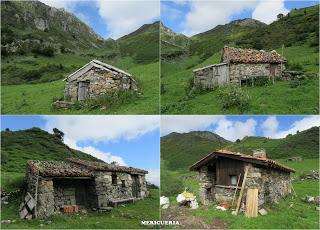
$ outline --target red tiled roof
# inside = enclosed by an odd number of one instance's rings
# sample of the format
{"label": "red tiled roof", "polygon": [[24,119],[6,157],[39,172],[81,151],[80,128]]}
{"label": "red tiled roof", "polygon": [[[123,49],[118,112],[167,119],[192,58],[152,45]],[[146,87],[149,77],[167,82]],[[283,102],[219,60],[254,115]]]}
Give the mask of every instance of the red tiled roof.
{"label": "red tiled roof", "polygon": [[263,50],[245,49],[230,47],[225,46],[222,51],[222,62],[239,63],[280,63],[285,61],[275,50],[268,52]]}
{"label": "red tiled roof", "polygon": [[252,156],[253,155],[242,154],[239,152],[235,152],[227,150],[218,150],[211,153],[197,162],[193,164],[190,168],[191,170],[195,170],[197,169],[212,159],[216,156],[229,157],[235,157],[239,160],[245,161],[252,160],[252,163],[257,164],[263,165],[270,168],[273,168],[288,172],[295,172],[295,170],[288,167],[268,158]]}

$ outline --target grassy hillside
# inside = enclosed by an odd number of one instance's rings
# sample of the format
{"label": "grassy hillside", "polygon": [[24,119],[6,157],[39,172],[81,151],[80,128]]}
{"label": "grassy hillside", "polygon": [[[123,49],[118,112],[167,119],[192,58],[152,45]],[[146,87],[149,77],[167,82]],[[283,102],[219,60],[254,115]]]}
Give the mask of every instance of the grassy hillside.
{"label": "grassy hillside", "polygon": [[161,157],[165,162],[167,169],[172,170],[182,170],[186,171],[191,165],[213,151],[222,148],[240,152],[246,154],[252,154],[253,149],[266,148],[267,156],[272,159],[284,159],[291,156],[301,156],[309,159],[318,158],[319,148],[319,127],[314,127],[292,135],[288,135],[287,137],[280,139],[271,139],[263,137],[247,137],[238,142],[230,142],[215,134],[210,132],[198,132],[201,133],[206,133],[210,136],[214,136],[214,139],[197,135],[195,132],[185,133],[181,134],[175,133],[170,134],[161,138]]}
{"label": "grassy hillside", "polygon": [[11,172],[15,172],[24,173],[27,160],[63,160],[67,158],[73,157],[81,159],[88,160],[99,161],[98,159],[88,154],[70,148],[66,145],[60,140],[52,134],[51,134],[38,128],[32,128],[32,129],[16,131],[1,131],[1,171]]}
{"label": "grassy hillside", "polygon": [[191,164],[205,156],[213,150],[221,148],[226,145],[230,143],[230,142],[215,134],[208,132],[198,132],[203,134],[207,133],[207,136],[201,136],[193,132],[180,134],[178,133],[172,133],[168,135],[161,138],[161,159],[164,160],[167,167],[172,170],[183,169],[191,165]]}
{"label": "grassy hillside", "polygon": [[[121,104],[101,111],[100,108],[90,109],[85,108],[64,110],[53,110],[51,105],[53,101],[63,97],[64,83],[62,80],[58,80],[50,82],[31,84],[8,85],[2,86],[1,97],[2,114],[158,114],[159,112],[159,66],[158,62],[141,65],[134,64],[132,59],[122,59],[117,62],[118,66],[132,74],[137,81],[142,93],[139,97],[132,102]],[[50,61],[57,64],[68,58],[64,55],[60,55],[55,59]],[[79,62],[86,62],[80,59]]]}
{"label": "grassy hillside", "polygon": [[[2,27],[2,63],[1,67],[2,79],[2,113],[7,114],[139,114],[159,114],[159,22],[142,26],[136,31],[116,40],[110,39],[105,40],[98,35],[89,27],[75,16],[64,10],[47,6],[40,2],[14,2],[1,2],[2,24],[7,26]],[[58,111],[52,111],[51,105],[53,101],[63,97],[64,78],[93,59],[96,59],[115,66],[132,74],[137,83],[141,94],[136,98],[129,98],[123,102],[120,102],[101,110],[101,105],[94,108],[81,108]]]}
{"label": "grassy hillside", "polygon": [[[319,55],[318,46],[315,41],[318,40],[318,6],[291,11],[289,15],[268,25],[261,24],[250,19],[245,19],[240,23],[235,21],[225,25],[221,25],[211,30],[191,37],[188,42],[188,46],[183,49],[184,56],[176,55],[176,49],[170,50],[170,46],[165,46],[165,52],[162,56],[163,61],[161,65],[162,76],[161,81],[161,113],[166,114],[318,114],[319,110],[318,100],[319,90],[319,83],[317,75],[319,71]],[[242,90],[244,94],[249,96],[249,106],[244,110],[236,108],[223,109],[222,103],[219,99],[218,89],[211,92],[200,92],[190,95],[190,83],[193,78],[193,69],[220,62],[221,50],[224,45],[270,50],[275,49],[288,60],[287,69],[304,71],[309,77],[299,83],[298,87],[293,86],[293,81],[276,81],[274,85],[258,87],[243,87]]]}
{"label": "grassy hillside", "polygon": [[[247,218],[242,214],[235,216],[229,210],[224,212],[216,209],[216,203],[214,202],[208,206],[204,206],[200,204],[199,208],[195,210],[179,205],[176,201],[177,195],[187,189],[193,193],[198,199],[199,195],[199,180],[198,173],[193,171],[189,171],[189,166],[196,161],[200,159],[211,151],[218,145],[217,140],[222,140],[218,138],[209,140],[201,138],[193,133],[180,134],[174,133],[161,138],[161,194],[170,198],[170,205],[169,209],[161,209],[161,216],[162,220],[178,220],[181,224],[180,228],[192,229],[211,228],[250,229],[314,229],[319,227],[319,214],[316,208],[316,204],[305,203],[302,199],[307,195],[313,196],[317,196],[319,192],[319,182],[315,180],[308,180],[300,181],[299,176],[311,170],[318,170],[319,162],[319,127],[313,127],[313,128],[300,132],[294,135],[290,135],[282,139],[270,139],[259,137],[247,137],[236,143],[226,143],[220,148],[224,148],[250,154],[254,148],[266,148],[268,156],[281,163],[296,170],[296,173],[292,174],[293,186],[297,196],[290,195],[281,200],[278,204],[272,204],[263,207],[268,211],[268,216],[259,216],[256,218]],[[303,161],[293,162],[286,162],[285,158],[289,156],[304,156]]]}
{"label": "grassy hillside", "polygon": [[[236,216],[231,214],[231,211],[222,211],[215,209],[215,203],[208,206],[200,205],[199,209],[194,210],[184,207],[179,206],[175,199],[178,193],[181,193],[186,187],[198,197],[199,185],[198,177],[196,172],[180,171],[169,171],[161,172],[162,182],[161,186],[174,178],[178,181],[182,182],[181,187],[172,195],[164,193],[162,189],[162,195],[169,196],[170,200],[170,208],[166,210],[161,210],[161,216],[163,220],[178,220],[182,226],[181,228],[209,228],[204,226],[233,229],[318,229],[319,223],[319,214],[316,208],[317,204],[308,204],[301,200],[307,195],[317,196],[319,192],[319,182],[315,180],[313,181],[307,180],[301,181],[297,178],[302,174],[310,170],[318,170],[319,158],[316,159],[306,159],[300,162],[284,162],[284,160],[276,159],[278,161],[296,170],[296,173],[291,175],[293,179],[293,186],[297,196],[290,195],[280,201],[279,204],[273,204],[264,207],[268,212],[268,216],[259,216],[256,218],[247,218],[242,214]],[[188,179],[183,180],[179,178],[188,176]],[[162,177],[163,173],[170,177]]]}

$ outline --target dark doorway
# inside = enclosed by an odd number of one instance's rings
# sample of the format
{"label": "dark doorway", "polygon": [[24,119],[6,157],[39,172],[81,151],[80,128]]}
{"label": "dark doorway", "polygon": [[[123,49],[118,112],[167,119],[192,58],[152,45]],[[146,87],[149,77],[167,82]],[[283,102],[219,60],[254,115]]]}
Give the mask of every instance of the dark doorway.
{"label": "dark doorway", "polygon": [[89,87],[90,83],[87,81],[80,81],[82,82],[78,82],[78,101],[83,101],[89,98]]}
{"label": "dark doorway", "polygon": [[277,76],[276,75],[277,64],[270,64],[270,75],[273,77]]}
{"label": "dark doorway", "polygon": [[132,175],[132,194],[134,198],[138,198],[140,193],[140,186],[139,179],[138,175]]}

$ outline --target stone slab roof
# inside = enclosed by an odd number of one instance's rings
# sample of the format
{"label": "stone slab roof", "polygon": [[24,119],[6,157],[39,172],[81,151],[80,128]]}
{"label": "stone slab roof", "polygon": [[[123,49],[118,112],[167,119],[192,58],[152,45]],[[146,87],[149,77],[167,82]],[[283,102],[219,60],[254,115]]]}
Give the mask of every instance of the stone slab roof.
{"label": "stone slab roof", "polygon": [[77,159],[73,158],[69,158],[65,161],[45,161],[31,160],[27,161],[27,166],[31,169],[32,173],[39,173],[40,176],[49,177],[94,177],[94,172],[97,171],[120,172],[128,173],[133,174],[146,174],[149,172],[144,170],[136,168],[115,165],[102,162],[98,162],[82,160]]}
{"label": "stone slab roof", "polygon": [[222,62],[235,63],[280,63],[285,61],[275,50],[268,52],[263,50],[245,49],[230,47],[225,46],[222,51],[222,59],[221,57]]}
{"label": "stone slab roof", "polygon": [[113,66],[102,62],[97,60],[93,60],[91,61],[76,71],[74,72],[64,79],[64,81],[72,81],[76,79],[93,68],[95,67],[96,68],[113,72],[125,74],[133,80],[132,75],[124,71]]}
{"label": "stone slab roof", "polygon": [[90,170],[82,167],[77,166],[65,161],[48,161],[28,160],[27,165],[31,170],[34,173],[39,173],[40,176],[49,177],[93,177],[94,173]]}
{"label": "stone slab roof", "polygon": [[249,162],[255,164],[262,165],[266,167],[271,169],[275,169],[286,172],[295,172],[295,170],[288,167],[268,158],[252,156],[252,155],[243,154],[239,152],[235,152],[226,150],[216,150],[200,160],[193,164],[190,168],[190,170],[196,170],[200,168],[201,166],[205,165],[217,156],[225,157],[230,158],[236,159],[242,161]]}
{"label": "stone slab roof", "polygon": [[88,168],[97,171],[105,171],[122,172],[131,173],[146,174],[149,172],[141,169],[131,167],[121,166],[113,164],[109,164],[104,162],[98,162],[82,160],[73,158],[69,158],[68,161]]}

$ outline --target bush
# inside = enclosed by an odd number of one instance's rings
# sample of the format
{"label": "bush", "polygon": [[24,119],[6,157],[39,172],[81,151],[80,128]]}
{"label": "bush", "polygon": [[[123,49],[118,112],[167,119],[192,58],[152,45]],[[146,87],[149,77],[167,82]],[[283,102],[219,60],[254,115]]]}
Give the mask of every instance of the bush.
{"label": "bush", "polygon": [[98,108],[108,109],[132,102],[141,97],[141,93],[140,95],[139,92],[130,90],[121,90],[117,91],[111,92],[99,97],[85,101],[75,105],[76,106],[75,108],[77,109],[82,108],[86,108],[90,110],[100,109]]}
{"label": "bush", "polygon": [[170,172],[161,172],[161,196],[176,196],[183,191],[184,187],[182,181],[169,173]]}
{"label": "bush", "polygon": [[243,92],[241,88],[236,85],[231,84],[231,85],[224,87],[219,89],[218,95],[218,99],[220,100],[223,109],[230,109],[235,108],[242,112],[248,109],[250,100],[249,95]]}
{"label": "bush", "polygon": [[31,50],[32,53],[40,55],[49,57],[53,57],[54,55],[54,51],[55,51],[53,47],[49,46],[41,47],[43,46],[38,45]]}
{"label": "bush", "polygon": [[303,66],[298,62],[294,62],[290,63],[288,61],[287,68],[288,70],[301,71],[303,70]]}
{"label": "bush", "polygon": [[292,80],[289,85],[290,85],[290,88],[296,88],[300,86],[301,84],[299,80]]}

